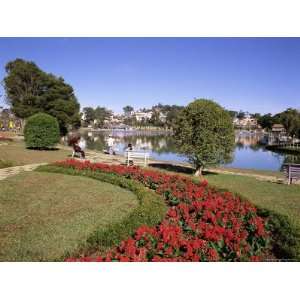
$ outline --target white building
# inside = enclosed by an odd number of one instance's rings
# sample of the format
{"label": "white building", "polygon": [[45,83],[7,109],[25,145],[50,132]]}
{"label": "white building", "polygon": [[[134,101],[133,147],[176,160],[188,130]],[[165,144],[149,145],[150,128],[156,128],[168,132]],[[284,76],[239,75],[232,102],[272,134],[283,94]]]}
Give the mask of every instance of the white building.
{"label": "white building", "polygon": [[137,121],[139,122],[143,120],[147,120],[151,119],[152,115],[152,111],[145,112],[141,112],[142,111],[138,112],[135,112],[134,115]]}
{"label": "white building", "polygon": [[245,118],[240,119],[236,118],[233,120],[233,124],[238,127],[256,127],[258,125],[257,120],[258,119],[253,118],[248,114],[243,117]]}

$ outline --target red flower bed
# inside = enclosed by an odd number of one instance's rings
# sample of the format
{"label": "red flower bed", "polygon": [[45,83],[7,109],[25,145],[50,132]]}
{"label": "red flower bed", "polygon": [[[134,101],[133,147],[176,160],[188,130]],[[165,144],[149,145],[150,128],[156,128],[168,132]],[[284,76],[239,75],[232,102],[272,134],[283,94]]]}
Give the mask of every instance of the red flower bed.
{"label": "red flower bed", "polygon": [[121,242],[119,246],[111,250],[103,257],[70,258],[66,261],[252,261],[261,260],[266,249],[268,238],[268,233],[265,229],[265,223],[263,219],[257,216],[255,207],[250,203],[228,192],[220,192],[209,186],[205,180],[197,184],[187,177],[139,168],[99,163],[81,162],[74,159],[56,163],[59,166],[81,170],[86,169],[115,174],[138,181],[162,195],[169,207],[168,211],[162,223],[155,227],[142,226],[137,229],[133,237]]}

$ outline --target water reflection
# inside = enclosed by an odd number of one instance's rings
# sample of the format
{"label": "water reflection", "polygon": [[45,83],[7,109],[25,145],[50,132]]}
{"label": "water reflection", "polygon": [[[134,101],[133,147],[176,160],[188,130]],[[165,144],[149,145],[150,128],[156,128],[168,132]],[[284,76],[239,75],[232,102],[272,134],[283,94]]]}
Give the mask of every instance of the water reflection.
{"label": "water reflection", "polygon": [[[103,131],[99,132],[88,132],[84,134],[87,144],[87,148],[102,151],[106,149],[108,136],[111,134],[115,141],[115,151],[119,154],[123,154],[124,151],[129,143],[131,143],[135,150],[146,151],[155,159],[169,161],[186,162],[187,158],[177,153],[174,141],[174,139],[171,134],[159,132],[139,131]],[[262,142],[264,138],[263,134],[259,132],[249,132],[237,131],[235,139],[236,145],[231,162],[224,165],[229,167],[254,169],[271,170],[277,171],[281,169],[282,164],[287,162],[300,163],[300,156],[296,156],[276,153],[266,150]]]}

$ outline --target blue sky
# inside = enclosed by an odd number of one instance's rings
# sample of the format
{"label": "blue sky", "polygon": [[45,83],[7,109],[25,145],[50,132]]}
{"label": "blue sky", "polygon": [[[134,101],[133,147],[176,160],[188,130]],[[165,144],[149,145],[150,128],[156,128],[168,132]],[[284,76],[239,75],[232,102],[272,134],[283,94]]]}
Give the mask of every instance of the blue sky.
{"label": "blue sky", "polygon": [[[131,105],[136,108],[150,107],[156,103],[186,105],[195,98],[206,98],[213,99],[228,109],[237,110],[241,109],[249,112],[276,113],[290,107],[300,108],[300,38],[0,38],[0,81],[5,75],[4,67],[7,62],[16,58],[21,58],[34,61],[41,68],[47,72],[64,77],[66,81],[73,86],[76,95],[82,107],[87,106],[105,106],[120,113],[125,105]],[[4,89],[0,88],[1,95]]]}

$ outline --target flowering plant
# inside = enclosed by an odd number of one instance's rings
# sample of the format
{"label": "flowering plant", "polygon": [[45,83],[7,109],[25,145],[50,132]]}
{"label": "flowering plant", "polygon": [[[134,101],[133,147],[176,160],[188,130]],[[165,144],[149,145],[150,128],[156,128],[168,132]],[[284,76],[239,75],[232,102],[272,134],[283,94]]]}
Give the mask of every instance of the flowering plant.
{"label": "flowering plant", "polygon": [[111,165],[100,163],[81,162],[76,160],[67,160],[55,163],[57,166],[79,170],[90,170],[96,172],[110,173],[137,181],[154,190],[163,197],[169,207],[163,221],[155,227],[140,226],[133,236],[123,241],[116,247],[108,251],[105,256],[76,258],[70,258],[66,261],[250,261],[262,260],[268,244],[269,234],[265,227],[265,220],[258,216],[254,205],[228,192],[220,192],[208,185],[207,181],[195,182],[190,177],[168,174],[148,169],[144,169],[134,166]]}

